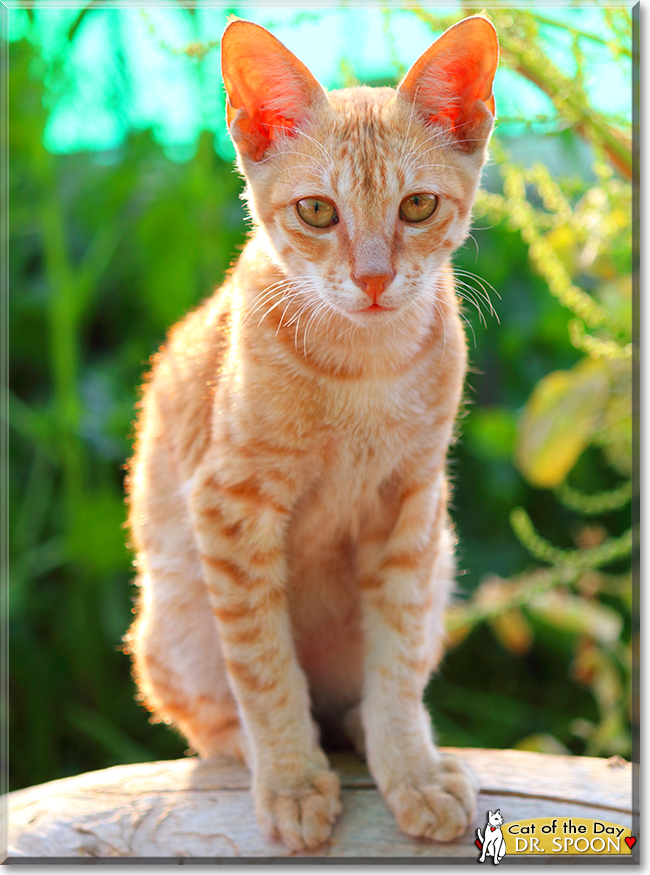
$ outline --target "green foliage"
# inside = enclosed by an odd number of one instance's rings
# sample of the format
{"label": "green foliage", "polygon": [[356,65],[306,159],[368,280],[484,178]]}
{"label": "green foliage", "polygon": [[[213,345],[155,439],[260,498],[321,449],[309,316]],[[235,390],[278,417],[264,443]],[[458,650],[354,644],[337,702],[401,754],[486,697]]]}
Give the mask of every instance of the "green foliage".
{"label": "green foliage", "polygon": [[[590,106],[579,74],[569,83],[544,54],[543,16],[520,10],[496,10],[491,11],[501,37],[504,62],[553,98],[562,130],[550,144],[588,157],[577,176],[514,159],[518,141],[497,140],[485,191],[478,197],[475,237],[454,258],[464,283],[472,364],[461,441],[452,449],[453,514],[458,530],[462,588],[469,597],[449,613],[451,651],[428,693],[442,743],[629,755],[631,661],[630,514],[631,486],[631,204],[629,131]],[[53,77],[35,43],[22,38],[10,46],[10,451],[10,692],[11,782],[17,787],[115,763],[180,756],[185,744],[165,727],[151,725],[137,703],[120,641],[132,618],[132,569],[124,541],[123,472],[140,377],[171,324],[219,283],[245,237],[239,182],[205,131],[187,163],[172,162],[149,131],[131,132],[119,150],[107,155],[53,155],[44,148],[46,79]],[[626,12],[606,9],[607,47],[616,56],[629,50]],[[399,13],[425,19],[437,33],[448,21],[418,9]],[[575,34],[577,71],[593,40]],[[215,46],[192,44],[186,49],[199,65]],[[571,97],[557,100],[558,74]],[[491,298],[501,322],[492,317],[486,298]]]}
{"label": "green foliage", "polygon": [[15,787],[114,763],[182,755],[184,743],[161,727],[152,730],[143,711],[134,702],[128,660],[118,651],[131,618],[130,557],[124,544],[123,464],[128,456],[137,385],[148,360],[172,323],[218,283],[244,236],[243,213],[238,201],[239,183],[230,166],[216,156],[208,133],[201,137],[194,158],[185,165],[173,164],[147,132],[133,135],[107,164],[87,154],[55,157],[42,147],[45,119],[38,53],[25,41],[10,45],[11,164],[10,217],[11,237],[10,511],[11,515],[10,635],[11,663],[10,728],[12,750],[11,779]]}
{"label": "green foliage", "polygon": [[[570,83],[541,52],[538,15],[510,10],[493,14],[506,61],[553,98],[557,111],[576,132],[589,140],[592,148],[592,178],[578,184],[572,179],[554,177],[544,165],[521,166],[512,161],[504,143],[496,141],[493,148],[502,181],[501,190],[480,193],[476,212],[518,231],[527,248],[530,265],[545,282],[550,293],[567,312],[567,337],[582,356],[570,369],[552,370],[537,381],[521,413],[513,460],[523,477],[537,489],[555,488],[555,499],[572,513],[567,517],[560,507],[549,511],[567,522],[579,549],[560,548],[539,534],[524,507],[515,507],[509,515],[514,533],[530,555],[550,565],[505,579],[491,574],[481,582],[470,601],[456,607],[447,619],[451,637],[457,645],[482,622],[487,622],[500,644],[516,658],[533,651],[541,622],[572,641],[569,677],[588,688],[598,709],[593,717],[574,718],[555,742],[576,749],[571,737],[584,739],[587,754],[630,754],[631,646],[630,632],[632,528],[620,529],[629,522],[632,483],[618,480],[632,474],[632,187],[632,153],[629,133],[595,110],[584,91],[584,54],[576,49],[577,76]],[[622,18],[608,18],[613,34],[605,42],[615,53]],[[586,525],[579,516],[606,516],[606,524]],[[539,513],[539,498],[535,515],[546,529],[553,529],[552,517]],[[590,484],[592,495],[567,483],[569,475],[580,485]],[[534,750],[536,735],[515,743]],[[478,426],[468,425],[469,439],[485,418],[485,411],[479,411]],[[602,568],[616,569],[619,574],[603,573]],[[549,736],[544,734],[540,743],[548,746]],[[558,538],[567,536],[558,526]]]}

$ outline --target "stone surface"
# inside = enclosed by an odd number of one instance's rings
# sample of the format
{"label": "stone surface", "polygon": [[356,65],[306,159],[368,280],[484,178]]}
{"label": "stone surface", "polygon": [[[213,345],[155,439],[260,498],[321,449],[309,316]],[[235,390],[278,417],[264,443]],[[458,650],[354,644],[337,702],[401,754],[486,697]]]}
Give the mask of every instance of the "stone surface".
{"label": "stone surface", "polygon": [[565,816],[595,818],[632,828],[632,765],[600,759],[542,755],[513,750],[455,750],[474,769],[481,787],[476,821],[464,836],[450,844],[436,844],[410,839],[399,831],[364,764],[351,755],[332,756],[332,764],[341,777],[343,809],[329,842],[315,852],[295,854],[278,842],[266,840],[257,827],[250,791],[250,775],[246,769],[230,761],[189,758],[175,761],[119,766],[17,791],[6,796],[9,809],[8,861],[62,858],[186,858],[210,860],[240,858],[259,860],[283,857],[415,858],[432,857],[476,859],[475,828],[484,826],[486,810],[500,808],[506,822],[544,816]]}

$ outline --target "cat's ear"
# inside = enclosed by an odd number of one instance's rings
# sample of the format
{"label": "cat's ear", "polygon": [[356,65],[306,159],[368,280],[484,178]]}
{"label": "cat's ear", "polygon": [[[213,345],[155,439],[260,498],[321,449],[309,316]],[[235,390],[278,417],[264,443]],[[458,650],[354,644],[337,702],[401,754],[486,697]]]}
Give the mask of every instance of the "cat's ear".
{"label": "cat's ear", "polygon": [[310,118],[312,111],[319,102],[325,99],[324,91],[305,65],[288,50],[282,43],[263,27],[245,20],[235,20],[229,24],[223,35],[221,45],[222,74],[227,94],[227,121],[232,138],[240,150],[255,161],[260,160],[272,142],[285,132],[289,134]]}
{"label": "cat's ear", "polygon": [[488,812],[488,818],[491,818],[492,816],[492,812],[490,809]]}
{"label": "cat's ear", "polygon": [[413,65],[400,85],[398,92],[410,102],[427,121],[450,128],[459,145],[466,151],[471,152],[486,141],[490,134],[495,114],[495,103],[492,91],[492,85],[499,57],[499,48],[496,32],[492,24],[483,16],[472,16],[446,30]]}

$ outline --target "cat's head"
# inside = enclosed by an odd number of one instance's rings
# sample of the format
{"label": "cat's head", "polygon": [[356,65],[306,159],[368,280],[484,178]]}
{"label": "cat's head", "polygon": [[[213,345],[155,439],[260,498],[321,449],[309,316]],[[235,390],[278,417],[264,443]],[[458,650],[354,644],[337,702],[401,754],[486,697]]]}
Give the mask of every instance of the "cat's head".
{"label": "cat's head", "polygon": [[247,197],[254,222],[263,232],[267,250],[288,276],[296,279],[299,292],[363,325],[379,324],[410,308],[433,309],[441,267],[467,236],[472,206],[495,114],[492,84],[498,58],[498,43],[493,26],[482,16],[467,18],[446,31],[415,63],[397,89],[360,87],[326,93],[302,62],[264,28],[238,19],[227,27],[222,40],[222,70],[228,98],[227,109],[229,128],[247,184]]}
{"label": "cat's head", "polygon": [[497,810],[493,813],[492,811],[488,811],[488,821],[489,825],[496,827],[503,825],[503,817],[500,812],[500,810]]}

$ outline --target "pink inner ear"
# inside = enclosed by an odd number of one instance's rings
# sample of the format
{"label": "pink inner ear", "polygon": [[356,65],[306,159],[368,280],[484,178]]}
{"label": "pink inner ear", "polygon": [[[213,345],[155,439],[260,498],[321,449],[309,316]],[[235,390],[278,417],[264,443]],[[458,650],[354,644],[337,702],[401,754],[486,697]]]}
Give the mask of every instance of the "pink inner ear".
{"label": "pink inner ear", "polygon": [[492,93],[492,84],[498,60],[498,43],[494,28],[485,18],[476,16],[461,21],[447,30],[415,63],[400,86],[400,90],[410,100],[415,100],[424,115],[433,123],[447,118],[462,144],[463,138],[471,140],[471,131],[486,119],[486,110],[494,116],[495,112],[495,102]]}
{"label": "pink inner ear", "polygon": [[258,112],[250,116],[244,114],[242,118],[237,117],[241,114],[228,105],[227,110],[227,119],[229,127],[232,121],[236,121],[236,126],[241,137],[239,141],[240,148],[255,161],[261,160],[272,142],[276,140],[282,133],[292,135],[295,131],[295,122],[278,114],[274,114],[271,110]]}
{"label": "pink inner ear", "polygon": [[[228,125],[237,118],[237,126],[244,139],[242,145],[247,153],[255,160],[260,160],[270,144],[283,134],[291,134],[295,133],[296,117],[300,114],[296,111],[295,100],[289,89],[275,88],[273,102],[269,98],[268,83],[256,88],[254,80],[249,80],[244,89],[239,92],[240,101],[238,110],[230,100],[227,107],[227,117]],[[274,108],[272,104],[280,105],[281,109]]]}
{"label": "pink inner ear", "polygon": [[260,160],[270,144],[284,133],[293,133],[297,125],[307,117],[311,105],[323,91],[306,67],[295,56],[264,28],[249,22],[235,21],[227,28],[222,40],[222,67],[224,82],[228,94],[227,119],[239,148],[254,160]]}
{"label": "pink inner ear", "polygon": [[[287,59],[282,58],[283,63],[278,63],[278,58],[261,55],[256,58],[239,58],[233,69],[229,78],[233,86],[229,95],[231,104],[236,108],[244,108],[250,117],[284,117],[288,123],[292,123],[294,118],[300,114],[301,105],[306,99],[306,89],[300,87],[299,71],[293,69]],[[284,110],[285,116],[278,109]]]}
{"label": "pink inner ear", "polygon": [[495,115],[495,101],[492,94],[491,81],[491,76],[486,75],[477,59],[465,56],[458,59],[441,68],[440,77],[445,80],[447,85],[454,93],[455,97],[447,102],[442,103],[430,117],[432,122],[441,116],[449,118],[454,128],[467,124],[471,125],[474,115],[474,106],[477,100],[483,100],[491,113]]}

